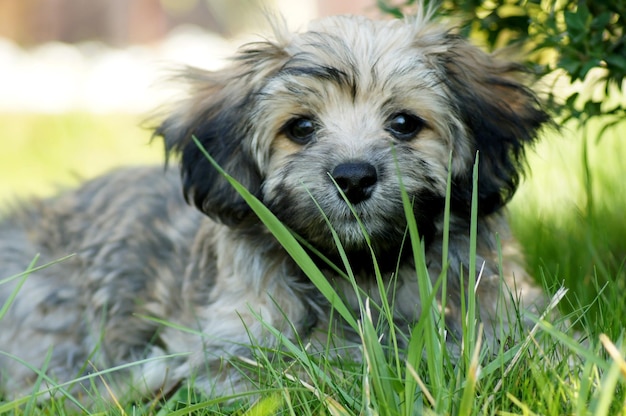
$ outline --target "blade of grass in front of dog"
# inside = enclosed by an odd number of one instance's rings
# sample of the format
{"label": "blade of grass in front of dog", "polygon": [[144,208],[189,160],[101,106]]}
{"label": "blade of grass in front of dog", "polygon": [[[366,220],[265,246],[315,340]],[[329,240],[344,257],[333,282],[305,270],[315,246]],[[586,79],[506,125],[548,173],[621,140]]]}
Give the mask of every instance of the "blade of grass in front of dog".
{"label": "blade of grass in front of dog", "polygon": [[[566,333],[560,330],[547,321],[531,316],[528,318],[533,321],[539,328],[543,332],[549,334],[551,338],[577,355],[581,357],[585,363],[592,363],[599,368],[606,371],[609,367],[605,361],[596,353],[592,350],[586,347],[571,334]],[[555,296],[559,295],[558,291]]]}
{"label": "blade of grass in front of dog", "polygon": [[572,416],[584,416],[588,414],[587,409],[592,393],[592,391],[596,384],[594,379],[594,375],[598,368],[591,362],[588,361],[584,363],[579,379],[580,379],[580,386],[577,393],[576,402],[576,413]]}
{"label": "blade of grass in front of dog", "polygon": [[[64,387],[74,384],[75,380],[61,384],[57,384],[55,381],[45,374],[45,367],[43,370],[34,367],[22,359],[12,354],[0,350],[0,354],[8,358],[9,359],[17,362],[34,372],[41,381],[45,381],[50,387],[48,389],[39,391],[40,390],[34,391],[32,395],[17,399],[5,405],[0,405],[0,414],[4,414],[8,410],[20,405],[29,403],[32,399],[53,391],[58,391],[80,409],[85,412],[87,411],[76,398],[73,397]],[[92,377],[91,375],[83,377],[86,378]]]}
{"label": "blade of grass in front of dog", "polygon": [[478,338],[476,342],[476,347],[473,352],[470,364],[466,371],[465,385],[464,385],[459,408],[458,415],[470,416],[473,409],[474,397],[480,373],[479,360],[479,356],[482,333],[482,324],[479,328]]}
{"label": "blade of grass in front of dog", "polygon": [[4,316],[14,301],[22,287],[25,283],[28,277],[32,273],[48,267],[72,257],[74,255],[67,256],[41,266],[35,267],[35,265],[39,259],[39,255],[37,255],[31,262],[25,271],[16,275],[0,280],[0,285],[5,284],[16,279],[20,279],[0,310],[0,321]]}
{"label": "blade of grass in front of dog", "polygon": [[445,312],[447,299],[447,272],[449,265],[449,260],[448,256],[449,246],[450,219],[451,199],[452,177],[452,153],[450,151],[448,163],[448,172],[446,186],[446,193],[444,205],[444,216],[442,242],[442,259],[441,261],[442,267],[440,279],[441,279],[441,310]]}
{"label": "blade of grass in front of dog", "polygon": [[[377,305],[389,324],[390,329],[388,334],[396,356],[397,374],[401,373],[400,365],[401,361],[396,353],[399,351],[396,331],[394,329],[394,309],[390,304],[388,292],[393,292],[392,283],[388,286],[383,280],[382,274],[379,267],[375,251],[372,245],[370,237],[361,219],[351,203],[341,188],[336,182],[334,178],[329,174],[330,179],[333,183],[345,202],[359,226],[371,256],[374,273],[380,298],[381,305]],[[346,267],[350,272],[351,281],[355,290],[359,304],[362,318],[365,316],[358,285],[352,273],[346,257],[344,261]],[[322,212],[331,229],[339,247],[342,252],[342,258],[345,257],[341,244],[329,221]],[[321,207],[318,206],[321,212]],[[376,337],[376,342],[379,343]]]}
{"label": "blade of grass in front of dog", "polygon": [[[359,333],[362,342],[363,356],[367,363],[366,372],[363,379],[365,384],[373,386],[373,394],[367,394],[367,403],[373,398],[380,408],[397,410],[396,395],[392,384],[387,361],[377,332],[373,323],[370,307],[371,298],[363,294],[355,278],[344,249],[338,236],[331,223],[315,199],[310,195],[328,225],[348,274],[349,280],[353,286],[358,303],[361,318],[359,322]],[[370,239],[364,226],[354,208],[344,193],[331,176],[331,180],[336,186],[360,227],[371,255],[378,288],[382,304],[378,306],[390,324],[389,334],[396,354],[398,350],[394,327],[393,314],[387,298],[386,287],[382,280],[382,277]],[[396,362],[399,367],[400,360],[396,358]],[[365,305],[361,298],[365,297]],[[401,373],[398,367],[397,374]]]}
{"label": "blade of grass in front of dog", "polygon": [[[479,153],[477,152],[473,169],[472,192],[470,223],[470,244],[467,287],[461,293],[467,293],[467,297],[462,296],[462,300],[467,299],[466,309],[464,310],[463,305],[466,303],[462,301],[462,317],[464,316],[462,353],[463,355],[466,369],[470,369],[472,356],[476,340],[476,282],[477,278],[476,273],[477,222],[478,214],[478,177]],[[464,283],[462,278],[461,285]]]}
{"label": "blade of grass in front of dog", "polygon": [[[409,340],[405,364],[407,369],[404,382],[404,410],[403,415],[410,416],[414,414],[415,400],[416,394],[419,386],[423,391],[426,387],[419,384],[416,375],[422,360],[422,353],[424,350],[424,338],[420,335],[423,331],[423,320],[421,320],[412,329]],[[424,391],[421,393],[428,398],[430,393]],[[433,407],[435,405],[434,400],[430,402]]]}
{"label": "blade of grass in front of dog", "polygon": [[[425,260],[424,248],[419,235],[412,203],[402,182],[400,179],[400,189],[411,242],[413,256],[421,306],[421,314],[417,326],[421,328],[426,355],[426,362],[432,386],[438,388],[446,385],[443,369],[442,341],[434,323],[440,323],[442,318],[436,306],[435,299],[435,294]],[[441,412],[443,407],[443,400],[437,400],[438,407],[434,412]],[[438,399],[442,397],[439,391],[435,391],[434,396]],[[416,336],[416,331],[412,331],[412,338]]]}
{"label": "blade of grass in front of dog", "polygon": [[282,394],[274,392],[276,393],[265,395],[260,399],[250,406],[241,416],[257,416],[274,415],[279,414],[283,404]]}
{"label": "blade of grass in front of dog", "polygon": [[[612,414],[610,408],[616,394],[617,388],[617,384],[620,378],[620,374],[624,376],[625,364],[622,356],[624,352],[619,350],[605,334],[600,334],[600,340],[604,348],[608,353],[612,360],[612,361],[609,371],[605,373],[602,382],[602,387],[598,389],[599,393],[595,404],[594,415],[602,416]],[[626,407],[624,404],[622,408]]]}
{"label": "blade of grass in front of dog", "polygon": [[10,360],[15,361],[28,368],[50,386],[47,389],[35,392],[30,396],[18,399],[6,404],[0,404],[0,414],[3,414],[9,410],[28,402],[33,396],[37,397],[47,393],[58,392],[69,400],[87,415],[87,409],[65,388],[80,382],[96,378],[111,373],[135,366],[139,366],[149,362],[187,356],[189,353],[179,353],[152,357],[127,363],[102,370],[98,370],[77,378],[62,383],[58,383],[47,375],[46,376],[45,371],[34,367],[24,360],[12,354],[0,350],[0,354],[6,357]]}
{"label": "blade of grass in front of dog", "polygon": [[268,332],[272,334],[276,339],[280,340],[282,346],[287,351],[306,369],[312,380],[316,382],[321,381],[321,384],[329,386],[333,386],[333,390],[341,396],[345,402],[351,402],[353,399],[350,394],[340,387],[337,383],[333,383],[327,372],[311,360],[302,346],[296,344],[292,341],[284,336],[280,331],[266,321],[255,311],[251,309],[249,310]]}
{"label": "blade of grass in front of dog", "polygon": [[[359,305],[359,310],[363,312],[363,307],[360,289],[355,277],[347,255],[339,237],[330,220],[324,212],[322,208],[307,188],[307,192],[329,228],[339,255],[345,268],[346,273],[339,272],[340,275],[345,275],[351,284],[356,295],[356,299]],[[345,201],[352,211],[353,209],[348,200]],[[370,239],[363,230],[366,240]],[[357,222],[362,226],[359,219],[357,217]],[[325,262],[327,260],[323,255],[322,258]],[[335,265],[334,270],[339,270]],[[343,193],[339,188],[339,192],[343,195]],[[316,249],[315,252],[319,252]]]}
{"label": "blade of grass in front of dog", "polygon": [[13,290],[9,295],[6,301],[0,310],[0,321],[7,312],[9,308],[12,304],[17,296],[18,293],[26,281],[28,277],[33,270],[36,263],[38,261],[39,255],[37,255],[31,262],[27,268],[24,272],[18,275],[5,280],[1,283],[7,282],[14,279],[14,278],[18,278],[19,280]]}
{"label": "blade of grass in front of dog", "polygon": [[26,274],[30,274],[37,271],[44,269],[56,264],[64,261],[70,258],[75,256],[75,254],[71,254],[66,256],[65,256],[40,266],[34,267],[39,258],[39,255],[36,255],[35,259],[31,263],[32,267],[30,266],[23,272],[17,274],[6,278],[0,279],[0,285],[5,284],[13,280],[18,279],[22,277]]}
{"label": "blade of grass in front of dog", "polygon": [[360,332],[363,348],[363,353],[367,367],[367,374],[365,375],[373,388],[373,393],[370,397],[373,398],[377,408],[383,409],[389,414],[399,414],[399,403],[393,384],[393,379],[390,375],[388,363],[372,319],[369,301],[367,297],[365,304],[365,312],[363,317],[360,321]]}
{"label": "blade of grass in front of dog", "polygon": [[213,166],[237,191],[283,247],[316,287],[331,303],[342,317],[354,330],[358,329],[356,321],[339,296],[322,273],[292,234],[259,199],[250,193],[247,189],[231,176],[223,170],[194,136],[193,140],[207,159]]}
{"label": "blade of grass in front of dog", "polygon": [[[415,409],[416,403],[414,398],[418,387],[418,383],[412,372],[415,372],[422,360],[422,352],[424,349],[424,337],[420,335],[427,330],[426,325],[427,319],[422,319],[413,328],[410,336],[407,351],[406,361],[407,369],[404,382],[404,406],[402,414],[409,416],[415,414]],[[441,305],[440,310],[445,310],[447,293],[447,271],[449,266],[448,253],[450,221],[451,192],[452,184],[452,152],[449,155],[445,202],[444,205],[444,217],[442,243],[442,269],[436,286],[431,292],[432,297],[440,287],[441,293]],[[439,343],[443,343],[445,335],[445,321],[440,321],[439,325],[436,329],[439,337]],[[437,402],[427,390],[424,394],[432,398],[428,400],[432,407],[437,407]],[[442,358],[446,356],[446,349],[441,350]],[[443,365],[443,358],[438,364]]]}
{"label": "blade of grass in front of dog", "polygon": [[40,390],[41,385],[44,379],[44,376],[48,368],[52,355],[53,347],[49,347],[47,353],[42,366],[38,369],[37,373],[37,378],[34,383],[32,387],[32,393],[24,409],[24,414],[32,414],[33,409],[36,405],[37,398],[37,394]]}

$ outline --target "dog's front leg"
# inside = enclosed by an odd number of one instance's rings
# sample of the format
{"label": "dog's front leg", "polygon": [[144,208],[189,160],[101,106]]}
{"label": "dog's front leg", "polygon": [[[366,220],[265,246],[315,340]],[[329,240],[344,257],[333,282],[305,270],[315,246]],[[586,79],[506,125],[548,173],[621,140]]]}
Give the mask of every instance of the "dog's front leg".
{"label": "dog's front leg", "polygon": [[190,291],[184,291],[183,296],[186,306],[175,320],[176,324],[168,326],[159,337],[165,347],[161,353],[185,355],[174,361],[157,361],[150,373],[155,374],[152,385],[158,385],[167,375],[170,383],[182,380],[191,380],[194,387],[213,396],[221,396],[253,389],[255,385],[237,364],[242,362],[239,358],[254,359],[254,348],[261,347],[265,353],[280,348],[280,341],[268,327],[277,329],[282,337],[294,340],[298,332],[307,332],[315,317],[311,299],[312,285],[303,281],[287,255],[273,240],[267,240],[263,243],[232,233],[225,227],[217,227],[210,230],[212,244],[203,244],[205,253],[195,252],[193,257],[206,259],[209,255],[213,260],[204,267],[193,267],[189,269],[192,275],[185,276],[187,288],[200,287],[199,281],[210,282],[204,297]]}
{"label": "dog's front leg", "polygon": [[179,379],[191,379],[194,387],[213,396],[221,396],[246,391],[254,390],[254,380],[238,365],[244,360],[254,359],[254,349],[258,347],[263,348],[264,353],[280,348],[280,341],[267,327],[277,328],[283,337],[293,340],[308,312],[305,304],[296,293],[285,284],[278,283],[264,292],[257,292],[249,288],[243,289],[222,291],[212,303],[198,312],[198,320],[202,328],[200,333],[168,334],[168,338],[177,338],[170,346],[170,351],[189,352],[189,355],[181,365],[174,369],[174,378]]}

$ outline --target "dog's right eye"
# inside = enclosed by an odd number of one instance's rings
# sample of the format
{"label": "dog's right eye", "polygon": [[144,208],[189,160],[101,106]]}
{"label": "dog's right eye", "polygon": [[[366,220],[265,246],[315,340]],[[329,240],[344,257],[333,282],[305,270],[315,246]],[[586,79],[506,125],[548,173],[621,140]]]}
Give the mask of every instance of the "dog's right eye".
{"label": "dog's right eye", "polygon": [[388,123],[388,131],[392,134],[399,140],[404,141],[408,141],[412,139],[421,131],[425,124],[422,119],[414,115],[404,112],[400,112],[391,116]]}
{"label": "dog's right eye", "polygon": [[305,144],[311,141],[314,137],[315,133],[317,129],[317,125],[315,121],[310,118],[302,117],[291,119],[286,125],[283,130],[289,139],[297,143],[301,144]]}

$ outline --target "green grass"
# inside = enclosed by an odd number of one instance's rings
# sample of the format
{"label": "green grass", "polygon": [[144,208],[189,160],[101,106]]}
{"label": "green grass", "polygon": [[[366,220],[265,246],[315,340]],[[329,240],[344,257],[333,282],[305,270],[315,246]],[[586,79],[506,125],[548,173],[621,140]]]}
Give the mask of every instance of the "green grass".
{"label": "green grass", "polygon": [[[217,414],[263,415],[417,415],[421,414],[472,415],[626,415],[626,371],[623,320],[626,315],[623,262],[626,255],[624,208],[626,204],[625,164],[626,147],[617,130],[589,149],[593,196],[591,210],[586,198],[579,133],[565,129],[564,138],[548,137],[530,155],[531,175],[511,204],[512,228],[527,253],[530,270],[553,291],[562,283],[571,290],[559,306],[575,327],[565,324],[555,327],[541,320],[532,336],[522,337],[509,351],[487,356],[477,341],[480,328],[463,328],[471,341],[458,364],[453,364],[442,346],[442,330],[435,310],[428,308],[432,287],[420,288],[427,309],[411,335],[406,356],[379,341],[380,325],[394,328],[392,323],[369,320],[368,310],[379,306],[385,318],[388,305],[373,305],[363,298],[360,315],[352,324],[362,337],[365,359],[364,365],[333,361],[324,354],[308,354],[302,342],[283,341],[283,354],[271,354],[261,348],[255,349],[255,363],[236,363],[257,374],[262,381],[257,402],[204,398],[185,385],[166,401],[117,405],[96,400],[92,414],[212,415]],[[29,177],[17,178],[3,188],[0,199],[12,192],[47,194],[52,190],[31,185],[38,181],[72,184],[74,179],[66,173],[75,165],[85,177],[133,159],[142,161],[157,160],[160,147],[136,157],[128,149],[142,150],[149,134],[133,128],[129,118],[101,117],[74,114],[60,117],[44,116],[0,116],[0,136],[12,153],[0,153],[0,177],[8,177],[18,171]],[[64,406],[70,401],[61,395],[37,407],[31,398],[13,402],[0,402],[0,413],[50,415],[77,414]],[[307,261],[292,238],[266,211],[263,217],[299,260],[313,282],[345,313],[315,266]],[[97,152],[99,166],[80,165],[91,152]],[[420,259],[421,250],[413,237],[415,258]],[[49,152],[37,150],[45,142]],[[22,147],[6,141],[9,136]],[[37,165],[37,174],[33,176],[31,166]],[[104,141],[92,141],[104,134]],[[71,140],[77,133],[79,143]],[[251,202],[263,212],[263,206]]]}
{"label": "green grass", "polygon": [[13,200],[17,194],[22,197],[50,195],[67,186],[75,186],[85,179],[98,175],[114,167],[126,164],[154,162],[162,160],[163,148],[157,143],[150,145],[150,132],[140,127],[144,120],[136,116],[122,115],[73,114],[44,115],[32,114],[0,114],[0,201]]}
{"label": "green grass", "polygon": [[[598,125],[591,125],[588,134],[589,139],[585,143],[581,132],[566,126],[560,136],[551,133],[534,151],[529,152],[529,164],[532,169],[532,176],[520,189],[511,206],[511,220],[513,229],[525,250],[529,267],[536,276],[543,276],[551,284],[564,283],[570,290],[565,306],[566,310],[580,312],[582,307],[592,306],[580,318],[589,321],[587,327],[595,334],[606,332],[618,338],[623,330],[621,322],[626,316],[626,237],[626,162],[626,145],[622,137],[626,121],[610,130],[598,141],[594,138]],[[586,145],[588,150],[589,180],[585,177],[583,157]],[[588,196],[591,188],[591,202]]]}

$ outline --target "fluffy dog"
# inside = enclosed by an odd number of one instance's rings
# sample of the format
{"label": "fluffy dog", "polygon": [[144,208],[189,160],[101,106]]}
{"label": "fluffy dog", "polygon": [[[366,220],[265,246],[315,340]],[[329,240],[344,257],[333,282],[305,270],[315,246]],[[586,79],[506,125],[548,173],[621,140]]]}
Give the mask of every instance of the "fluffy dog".
{"label": "fluffy dog", "polygon": [[[228,68],[213,73],[192,68],[185,71],[189,94],[156,129],[170,155],[180,157],[180,173],[158,167],[119,170],[55,198],[35,201],[8,215],[0,225],[0,262],[5,278],[23,272],[38,252],[41,265],[75,252],[68,260],[30,273],[0,324],[0,381],[6,397],[30,393],[36,374],[31,368],[44,368],[51,378],[63,381],[142,359],[147,361],[110,374],[113,391],[120,395],[130,385],[144,395],[192,376],[196,387],[214,395],[243,390],[247,386],[228,364],[230,358],[250,355],[249,340],[271,349],[279,344],[258,318],[281,331],[286,338],[317,339],[332,326],[348,344],[359,339],[342,321],[332,322],[328,303],[223,176],[209,162],[193,138],[197,139],[214,160],[267,206],[290,229],[308,243],[308,249],[337,292],[358,313],[357,297],[350,283],[318,256],[343,266],[331,227],[343,247],[361,291],[380,303],[371,253],[390,288],[397,328],[409,331],[421,312],[418,278],[435,280],[447,270],[446,320],[450,347],[461,337],[461,278],[468,277],[472,173],[475,157],[479,153],[477,262],[479,314],[489,341],[517,325],[516,308],[531,308],[545,300],[514,256],[502,211],[518,185],[525,146],[535,140],[538,130],[550,119],[524,81],[523,67],[485,53],[425,15],[403,20],[374,21],[361,17],[333,17],[314,22],[306,33],[291,34],[277,25],[275,38],[243,46]],[[423,243],[429,275],[418,275],[409,246],[401,185],[409,196]],[[443,222],[447,177],[452,181],[449,250],[446,266],[442,261]],[[0,306],[18,289],[18,278],[0,284]],[[497,233],[503,242],[504,273],[498,273]]]}

